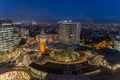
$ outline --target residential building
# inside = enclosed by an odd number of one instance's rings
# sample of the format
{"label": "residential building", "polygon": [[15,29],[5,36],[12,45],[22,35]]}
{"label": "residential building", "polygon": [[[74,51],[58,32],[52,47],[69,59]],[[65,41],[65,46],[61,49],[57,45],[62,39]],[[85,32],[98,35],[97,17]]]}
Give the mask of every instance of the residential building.
{"label": "residential building", "polygon": [[57,22],[59,23],[59,38],[60,42],[67,44],[79,44],[80,42],[80,30],[81,26],[79,22],[75,22],[69,21],[64,20],[64,21]]}

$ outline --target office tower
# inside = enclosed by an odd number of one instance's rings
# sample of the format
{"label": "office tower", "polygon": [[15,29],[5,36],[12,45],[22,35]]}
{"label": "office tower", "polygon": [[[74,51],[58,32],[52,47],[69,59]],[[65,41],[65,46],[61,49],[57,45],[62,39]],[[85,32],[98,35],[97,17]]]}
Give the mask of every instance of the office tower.
{"label": "office tower", "polygon": [[69,45],[74,44],[79,44],[80,42],[80,28],[81,26],[79,22],[75,22],[69,21],[64,20],[64,21],[57,22],[59,23],[59,38],[60,42],[67,44],[71,44]]}
{"label": "office tower", "polygon": [[12,23],[12,21],[10,20],[0,20],[0,52],[10,51],[13,50],[14,46],[13,37],[13,28],[14,30]]}

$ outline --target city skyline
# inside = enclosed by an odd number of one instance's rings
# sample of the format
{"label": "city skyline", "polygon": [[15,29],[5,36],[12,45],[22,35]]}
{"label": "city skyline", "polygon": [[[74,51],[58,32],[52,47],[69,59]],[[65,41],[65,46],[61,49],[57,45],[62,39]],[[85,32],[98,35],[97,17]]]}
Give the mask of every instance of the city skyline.
{"label": "city skyline", "polygon": [[0,80],[120,80],[120,9],[119,0],[0,0]]}
{"label": "city skyline", "polygon": [[107,25],[107,24],[82,24],[81,26],[81,22],[72,22],[71,20],[65,21],[67,20],[62,20],[57,23],[49,24],[51,23],[43,24],[34,24],[36,23],[30,24],[15,24],[12,20],[8,20],[0,19],[0,73],[0,80],[42,80],[49,80],[47,79],[56,80],[89,80],[120,80],[119,73],[120,75],[120,25],[116,24],[115,25],[111,24]]}
{"label": "city skyline", "polygon": [[120,10],[119,0],[91,0],[93,1],[87,0],[71,0],[67,1],[63,0],[18,0],[20,1],[14,0],[1,0],[0,5],[0,17],[5,18],[16,20],[34,20],[36,21],[41,20],[48,20],[65,19],[77,19],[81,20],[88,19],[88,20],[95,19],[112,18],[120,18],[120,13],[119,8]]}

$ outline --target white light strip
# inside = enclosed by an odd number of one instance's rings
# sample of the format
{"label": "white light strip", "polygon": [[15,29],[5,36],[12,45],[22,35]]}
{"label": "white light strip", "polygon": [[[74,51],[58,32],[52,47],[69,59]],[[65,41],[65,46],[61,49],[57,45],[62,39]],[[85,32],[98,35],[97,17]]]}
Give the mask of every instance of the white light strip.
{"label": "white light strip", "polygon": [[13,24],[10,23],[2,23],[2,26],[11,25]]}

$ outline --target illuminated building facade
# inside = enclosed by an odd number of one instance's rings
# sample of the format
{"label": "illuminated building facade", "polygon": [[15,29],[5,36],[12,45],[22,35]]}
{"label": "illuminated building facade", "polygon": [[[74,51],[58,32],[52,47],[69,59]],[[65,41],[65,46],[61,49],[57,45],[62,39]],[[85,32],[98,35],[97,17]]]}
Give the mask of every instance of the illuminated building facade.
{"label": "illuminated building facade", "polygon": [[117,43],[116,46],[117,44],[116,50],[120,51],[120,41],[117,41]]}
{"label": "illuminated building facade", "polygon": [[14,70],[10,70],[2,73],[0,73],[0,80],[31,80],[31,74],[27,71],[20,69],[16,70],[18,69]]}
{"label": "illuminated building facade", "polygon": [[118,49],[120,52],[120,44],[118,44]]}
{"label": "illuminated building facade", "polygon": [[54,42],[52,43],[57,42],[59,41],[59,37],[58,34],[47,34],[46,37],[46,39],[48,43],[51,43]]}
{"label": "illuminated building facade", "polygon": [[79,44],[80,42],[80,28],[81,26],[79,22],[74,22],[68,21],[64,20],[66,21],[60,21],[59,24],[59,30],[60,28],[59,33],[59,38],[60,42],[62,42],[66,44]]}
{"label": "illuminated building facade", "polygon": [[10,51],[13,50],[14,46],[13,35],[13,28],[14,30],[12,23],[12,21],[8,20],[9,21],[5,20],[0,20],[0,52]]}
{"label": "illuminated building facade", "polygon": [[40,52],[42,55],[45,51],[46,47],[46,36],[43,30],[42,29],[39,39],[39,44]]}

